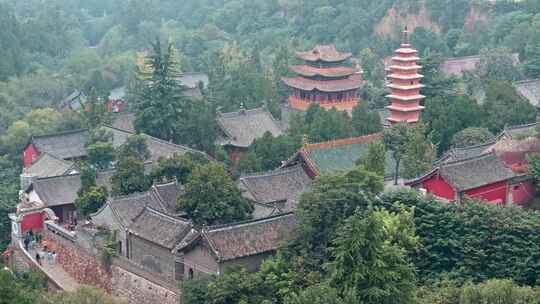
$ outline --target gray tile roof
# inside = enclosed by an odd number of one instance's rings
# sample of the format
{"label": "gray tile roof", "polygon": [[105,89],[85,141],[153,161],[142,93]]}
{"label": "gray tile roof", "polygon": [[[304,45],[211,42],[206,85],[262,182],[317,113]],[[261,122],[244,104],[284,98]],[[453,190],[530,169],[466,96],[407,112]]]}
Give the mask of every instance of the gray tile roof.
{"label": "gray tile roof", "polygon": [[112,142],[113,146],[115,149],[119,147],[125,143],[130,136],[134,135],[134,133],[129,132],[125,130],[120,129],[110,126],[103,126],[100,128],[105,130],[112,135]]}
{"label": "gray tile roof", "polygon": [[280,169],[270,172],[247,175],[241,177],[238,182],[240,189],[244,190],[244,196],[249,199],[259,203],[265,204],[284,201],[298,201],[301,194],[309,187],[311,180],[300,165],[297,165],[292,167]]}
{"label": "gray tile roof", "polygon": [[161,158],[169,158],[175,155],[181,155],[185,154],[189,152],[191,153],[200,154],[207,158],[209,157],[203,152],[181,145],[174,144],[151,136],[145,134],[141,134],[146,138],[146,142],[149,150],[151,154],[151,162],[157,162]]}
{"label": "gray tile roof", "polygon": [[131,133],[135,133],[135,129],[134,125],[135,119],[135,114],[131,113],[123,112],[125,113],[118,113],[114,114],[112,123],[111,124],[112,127],[118,129],[126,131]]}
{"label": "gray tile roof", "polygon": [[458,76],[462,76],[464,72],[469,71],[475,70],[477,65],[480,61],[480,55],[470,56],[454,58],[449,58],[445,60],[441,63],[440,70],[444,73],[448,75]]}
{"label": "gray tile roof", "polygon": [[531,105],[532,105],[538,108],[540,107],[540,79],[535,79],[529,80],[520,81],[513,84],[519,94],[529,101]]}
{"label": "gray tile roof", "polygon": [[84,104],[85,104],[87,100],[87,96],[82,91],[76,90],[63,99],[58,108],[60,112],[63,112],[69,110],[77,110],[81,109]]}
{"label": "gray tile roof", "polygon": [[[41,178],[36,179],[25,191],[28,193],[33,190],[34,190],[45,205],[49,207],[69,204],[73,204],[77,198],[77,191],[81,188],[80,173],[75,174]],[[99,186],[104,186],[110,190],[110,179],[114,173],[114,170],[107,170],[105,171],[98,172],[96,182]]]}
{"label": "gray tile roof", "polygon": [[497,157],[494,153],[490,153],[463,160],[447,163],[440,166],[440,175],[457,190],[460,191],[464,191],[501,181],[508,180],[518,175],[511,170],[511,169],[505,166],[504,162]]}
{"label": "gray tile roof", "polygon": [[[120,225],[126,228],[133,224],[135,217],[141,213],[145,207],[148,207],[165,214],[171,215],[176,213],[176,209],[170,210],[167,208],[166,201],[161,197],[170,195],[164,192],[171,192],[171,183],[157,186],[155,184],[149,191],[141,193],[134,193],[129,195],[110,198],[107,203]],[[105,206],[92,216],[97,216],[105,207]]]}
{"label": "gray tile roof", "polygon": [[133,223],[134,219],[141,213],[146,206],[152,206],[156,207],[156,203],[152,196],[147,192],[143,193],[136,193],[126,196],[112,198],[108,203],[115,216],[123,227],[126,228],[130,227]]}
{"label": "gray tile roof", "polygon": [[266,132],[270,132],[273,136],[278,136],[282,134],[282,130],[280,127],[278,122],[274,119],[269,111],[263,108],[256,108],[258,109],[246,110],[241,110],[237,112],[223,113],[218,113],[217,122],[222,131],[225,135],[225,138],[219,141],[223,145],[230,145],[238,147],[249,147],[255,139],[262,137]]}
{"label": "gray tile roof", "polygon": [[203,238],[207,241],[211,249],[220,261],[232,260],[253,255],[275,251],[285,242],[291,238],[297,225],[297,219],[294,214],[288,213],[269,218],[230,225],[218,227],[210,227],[203,229],[202,234]]}
{"label": "gray tile roof", "polygon": [[153,191],[157,198],[160,202],[167,214],[177,214],[177,197],[181,192],[180,185],[176,182],[170,182],[172,183],[160,184],[154,185],[150,191]]}
{"label": "gray tile roof", "polygon": [[31,190],[33,189],[38,195],[40,199],[45,205],[46,207],[61,206],[59,205],[73,204],[77,197],[77,192],[81,186],[80,176],[78,173],[73,175],[69,175],[54,177],[42,178],[36,179],[27,191]]}
{"label": "gray tile roof", "polygon": [[487,153],[491,152],[493,146],[494,146],[495,142],[490,142],[482,144],[467,147],[459,148],[454,148],[449,151],[442,157],[440,161],[447,163],[479,156]]}
{"label": "gray tile roof", "polygon": [[131,233],[153,243],[157,244],[163,247],[171,250],[191,231],[192,225],[189,221],[172,217],[159,212],[159,211],[146,207],[135,217],[129,229]]}
{"label": "gray tile roof", "polygon": [[262,219],[270,217],[280,213],[282,212],[275,206],[271,204],[267,204],[253,203],[254,209],[252,213],[252,218],[255,219]]}
{"label": "gray tile roof", "polygon": [[[316,174],[334,173],[341,171],[347,171],[354,167],[357,160],[365,154],[369,148],[369,144],[382,138],[382,133],[373,134],[356,137],[330,141],[326,142],[309,144],[302,148],[294,158],[300,157],[306,164],[314,169]],[[388,178],[394,176],[395,161],[391,151],[386,151],[385,160],[385,177]]]}
{"label": "gray tile roof", "polygon": [[[168,158],[173,156],[176,154],[182,155],[189,152],[202,155],[207,158],[210,158],[205,153],[182,145],[178,145],[146,134],[141,134],[146,140],[147,145],[151,155],[149,161],[156,163],[160,158]],[[109,126],[104,126],[105,129],[112,134],[113,147],[117,148],[125,143],[130,136],[135,135],[128,131]]]}
{"label": "gray tile roof", "polygon": [[506,135],[512,139],[525,139],[523,138],[534,136],[536,133],[536,127],[538,123],[535,122],[535,123],[520,125],[506,127],[503,132],[504,135]]}
{"label": "gray tile roof", "polygon": [[88,140],[89,134],[87,130],[74,130],[55,134],[32,137],[31,142],[36,147],[39,152],[45,152],[62,159],[69,159],[83,157],[87,155],[86,147],[85,146]]}
{"label": "gray tile roof", "polygon": [[32,164],[31,166],[27,168],[27,173],[33,176],[38,177],[50,177],[64,175],[69,173],[75,169],[75,164],[70,161],[63,160],[45,152],[43,152]]}
{"label": "gray tile roof", "polygon": [[[448,75],[457,76],[462,76],[464,72],[472,71],[476,69],[477,65],[481,60],[481,55],[475,55],[473,56],[468,56],[452,58],[447,58],[441,63],[440,70],[444,73]],[[520,62],[518,53],[511,54],[514,64],[514,65],[518,65]]]}

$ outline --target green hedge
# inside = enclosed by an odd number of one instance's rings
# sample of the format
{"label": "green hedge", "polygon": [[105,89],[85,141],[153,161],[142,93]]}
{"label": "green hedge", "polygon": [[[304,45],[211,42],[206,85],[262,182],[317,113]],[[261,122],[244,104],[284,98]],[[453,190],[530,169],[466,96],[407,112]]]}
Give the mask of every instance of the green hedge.
{"label": "green hedge", "polygon": [[462,282],[471,280],[477,282],[495,278],[509,278],[520,284],[534,285],[540,283],[540,213],[526,210],[516,207],[499,207],[471,201],[461,205],[442,203],[428,197],[423,198],[410,191],[383,194],[380,204],[392,210],[397,202],[415,209],[415,223],[418,235],[421,239],[422,247],[414,256],[420,280],[426,282],[446,278]]}

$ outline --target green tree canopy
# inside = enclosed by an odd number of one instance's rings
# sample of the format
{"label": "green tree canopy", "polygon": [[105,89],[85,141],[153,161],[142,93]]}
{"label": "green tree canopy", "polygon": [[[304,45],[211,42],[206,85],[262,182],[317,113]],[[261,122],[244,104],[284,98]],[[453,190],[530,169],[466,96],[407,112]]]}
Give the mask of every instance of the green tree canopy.
{"label": "green tree canopy", "polygon": [[115,158],[115,151],[112,142],[97,142],[88,146],[87,145],[88,162],[94,166],[99,169],[106,169],[110,167]]}
{"label": "green tree canopy", "polygon": [[300,143],[291,136],[283,135],[274,138],[271,133],[267,132],[260,138],[255,140],[249,148],[248,152],[240,161],[237,168],[238,171],[243,173],[267,171],[272,170],[280,166],[282,161],[286,160],[300,148]]}
{"label": "green tree canopy", "polygon": [[384,177],[385,173],[386,153],[386,149],[383,140],[379,140],[373,142],[369,144],[367,153],[363,154],[356,162],[356,164],[361,166],[368,171],[373,172],[379,175]]}
{"label": "green tree canopy", "polygon": [[353,125],[355,136],[366,135],[381,132],[382,128],[381,119],[379,115],[376,111],[370,111],[367,104],[364,101],[354,108],[352,114],[352,119],[351,121]]}
{"label": "green tree canopy", "polygon": [[144,135],[136,134],[138,135],[133,135],[129,136],[124,144],[117,149],[116,154],[117,154],[116,158],[119,160],[125,158],[131,157],[139,160],[142,162],[146,161],[151,155],[147,145],[146,138]]}
{"label": "green tree canopy", "polygon": [[174,139],[177,133],[178,122],[180,118],[185,118],[188,101],[187,97],[182,92],[186,89],[179,83],[180,69],[173,44],[170,42],[164,50],[158,38],[152,45],[152,52],[149,56],[145,58],[144,66],[139,68],[138,77],[140,92],[132,102],[136,112],[135,128],[139,131],[166,140],[170,140]]}
{"label": "green tree canopy", "polygon": [[108,197],[108,193],[105,187],[92,186],[81,194],[75,201],[75,205],[82,216],[87,216],[98,211],[106,202]]}
{"label": "green tree canopy", "polygon": [[430,136],[426,136],[426,128],[424,124],[420,122],[408,130],[405,146],[405,155],[403,159],[403,165],[402,176],[406,178],[412,178],[417,177],[429,171],[436,159],[436,149],[431,140]]}
{"label": "green tree canopy", "polygon": [[495,133],[502,131],[505,126],[509,126],[530,123],[534,122],[536,118],[536,109],[527,101],[518,94],[510,82],[491,82],[487,85],[486,92],[486,100],[482,105],[483,117],[484,115],[483,125],[492,132]]}
{"label": "green tree canopy", "polygon": [[318,268],[321,263],[329,259],[327,248],[331,242],[335,239],[338,228],[342,225],[345,219],[354,214],[356,208],[366,208],[377,194],[383,190],[383,177],[358,167],[348,173],[324,175],[315,180],[310,190],[303,195],[299,203],[297,213],[300,222],[297,231],[298,236],[289,249],[301,256],[309,268]]}
{"label": "green tree canopy", "polygon": [[220,164],[210,163],[209,164],[197,166],[192,170],[192,173],[185,187],[185,194],[179,198],[179,208],[186,212],[189,218],[198,225],[207,225],[224,224],[249,219],[253,210],[253,206],[242,196],[240,191],[225,169]]}
{"label": "green tree canopy", "polygon": [[189,153],[181,155],[175,155],[170,158],[163,158],[158,160],[158,166],[154,168],[151,174],[151,177],[154,182],[171,181],[175,179],[181,184],[187,183],[194,168],[198,165],[209,163],[207,159],[197,154]]}
{"label": "green tree canopy", "polygon": [[150,186],[149,180],[145,174],[144,163],[139,158],[131,156],[124,156],[119,158],[116,164],[116,170],[111,178],[112,194],[117,196],[120,195],[126,195],[137,192],[145,192]]}
{"label": "green tree canopy", "polygon": [[334,259],[327,264],[330,274],[330,282],[344,295],[355,294],[359,303],[415,303],[415,283],[416,279],[414,266],[409,257],[409,252],[417,247],[418,241],[415,232],[412,214],[404,210],[398,214],[394,214],[381,210],[369,210],[365,212],[358,211],[357,213],[346,220],[340,229],[331,251]]}

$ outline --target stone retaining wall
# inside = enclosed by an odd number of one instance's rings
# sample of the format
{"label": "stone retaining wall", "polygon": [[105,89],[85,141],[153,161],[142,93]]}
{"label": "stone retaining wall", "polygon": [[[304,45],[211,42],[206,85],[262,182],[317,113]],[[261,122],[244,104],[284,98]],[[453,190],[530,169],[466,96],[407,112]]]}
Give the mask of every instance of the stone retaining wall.
{"label": "stone retaining wall", "polygon": [[112,287],[114,295],[128,300],[128,303],[139,304],[152,304],[156,303],[163,304],[175,304],[179,303],[178,295],[170,290],[156,284],[122,268],[117,266],[112,266]]}
{"label": "stone retaining wall", "polygon": [[47,230],[43,235],[43,239],[49,248],[51,250],[57,252],[57,261],[69,275],[73,277],[78,283],[82,284],[95,286],[103,289],[110,293],[112,292],[111,285],[111,276],[109,271],[103,267],[99,260],[99,257],[93,256],[85,252],[78,247],[71,241],[63,238]]}
{"label": "stone retaining wall", "polygon": [[108,292],[113,295],[127,300],[129,304],[153,304],[157,303],[170,304],[177,304],[179,300],[178,291],[170,286],[163,287],[164,284],[158,284],[159,280],[150,280],[129,270],[129,267],[122,267],[123,263],[115,263],[114,260],[110,267],[104,267],[100,260],[100,256],[96,256],[89,253],[78,246],[71,240],[65,238],[50,231],[45,231],[43,235],[44,239],[51,250],[56,251],[57,255],[57,261],[64,269],[68,273],[81,284],[96,286],[104,289]]}

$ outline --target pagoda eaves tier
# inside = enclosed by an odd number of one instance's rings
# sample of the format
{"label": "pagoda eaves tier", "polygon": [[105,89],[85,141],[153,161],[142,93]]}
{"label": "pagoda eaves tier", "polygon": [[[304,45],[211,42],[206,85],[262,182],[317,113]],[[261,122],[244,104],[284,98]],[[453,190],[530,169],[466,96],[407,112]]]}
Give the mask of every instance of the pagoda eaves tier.
{"label": "pagoda eaves tier", "polygon": [[424,77],[417,72],[422,68],[416,63],[419,59],[417,55],[417,51],[411,47],[409,43],[403,43],[400,48],[395,51],[395,55],[389,68],[391,72],[387,77],[389,82],[387,86],[391,90],[391,94],[387,95],[390,101],[390,106],[388,106],[389,114],[388,121],[393,124],[398,122],[415,123],[419,121],[421,112],[424,108],[420,103],[426,97],[420,94],[420,90],[424,87],[419,81]]}
{"label": "pagoda eaves tier", "polygon": [[290,70],[296,74],[296,77],[285,77],[282,79],[287,86],[292,88],[293,93],[288,97],[289,106],[294,109],[304,111],[313,103],[317,103],[322,107],[328,109],[335,107],[338,110],[350,112],[358,103],[358,89],[362,86],[363,82],[360,70],[356,68],[345,66],[344,62],[352,57],[351,53],[342,53],[336,50],[335,45],[318,45],[309,52],[297,52],[296,57],[305,62],[304,64],[291,66]]}

